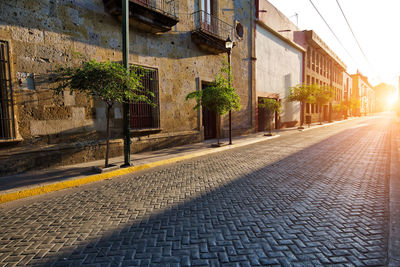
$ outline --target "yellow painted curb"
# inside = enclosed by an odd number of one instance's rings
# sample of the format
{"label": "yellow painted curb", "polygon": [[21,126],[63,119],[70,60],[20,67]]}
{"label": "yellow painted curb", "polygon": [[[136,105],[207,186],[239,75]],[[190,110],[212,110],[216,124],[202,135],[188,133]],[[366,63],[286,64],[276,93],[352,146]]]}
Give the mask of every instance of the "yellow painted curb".
{"label": "yellow painted curb", "polygon": [[281,135],[276,135],[263,140],[262,139],[245,142],[241,144],[231,145],[213,149],[214,150],[207,150],[193,153],[186,155],[158,161],[150,163],[120,169],[106,173],[94,175],[86,177],[45,185],[15,192],[6,194],[0,195],[0,204],[24,198],[43,194],[64,189],[69,188],[75,187],[90,183],[107,179],[155,167],[189,159],[226,150],[233,148],[247,145],[279,137]]}
{"label": "yellow painted curb", "polygon": [[19,199],[51,192],[63,189],[80,186],[86,184],[93,182],[111,178],[147,169],[188,159],[208,154],[211,152],[209,151],[204,151],[202,152],[194,153],[187,155],[182,156],[149,163],[125,168],[106,173],[94,175],[78,179],[70,180],[56,183],[33,188],[11,193],[0,195],[0,204]]}

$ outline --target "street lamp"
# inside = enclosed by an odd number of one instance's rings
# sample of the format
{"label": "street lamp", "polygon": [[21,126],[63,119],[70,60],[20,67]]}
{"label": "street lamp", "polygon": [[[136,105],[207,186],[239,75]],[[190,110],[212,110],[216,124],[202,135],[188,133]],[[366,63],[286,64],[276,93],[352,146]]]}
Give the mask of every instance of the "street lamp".
{"label": "street lamp", "polygon": [[[231,51],[234,45],[233,41],[231,40],[229,36],[228,36],[227,40],[226,38],[225,46],[227,50],[228,57],[229,75],[228,79],[229,85],[230,87],[231,83]],[[229,143],[231,146],[232,142],[232,121],[231,108],[229,111]]]}
{"label": "street lamp", "polygon": [[[230,38],[230,37],[229,35],[225,43],[225,47],[230,50],[231,49],[233,48],[233,42]],[[230,53],[230,52],[231,51],[227,52]]]}
{"label": "street lamp", "polygon": [[[122,30],[123,62],[124,67],[129,71],[129,0],[122,0]],[[124,163],[121,167],[127,167],[131,165],[130,158],[130,122],[129,103],[124,103],[123,106],[124,130]]]}

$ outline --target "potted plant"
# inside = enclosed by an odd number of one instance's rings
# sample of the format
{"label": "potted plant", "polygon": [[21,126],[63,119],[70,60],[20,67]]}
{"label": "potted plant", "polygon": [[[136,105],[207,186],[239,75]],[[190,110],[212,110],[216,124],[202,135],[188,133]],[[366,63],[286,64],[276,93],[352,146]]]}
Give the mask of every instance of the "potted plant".
{"label": "potted plant", "polygon": [[301,112],[300,119],[300,124],[299,129],[303,129],[304,117],[304,107],[306,103],[314,103],[315,99],[313,95],[313,87],[309,85],[304,84],[300,84],[298,85],[290,88],[289,94],[286,99],[290,102],[300,102],[301,109],[300,114]]}
{"label": "potted plant", "polygon": [[[330,87],[323,87],[316,85],[311,85],[311,90],[315,99],[315,103],[320,107],[329,103],[333,98],[334,94],[334,90]],[[322,125],[322,112],[319,112],[319,124]]]}
{"label": "potted plant", "polygon": [[257,106],[265,111],[265,113],[268,126],[269,132],[264,134],[266,136],[272,136],[272,123],[273,117],[275,114],[275,112],[280,113],[281,111],[281,104],[278,100],[269,98],[262,98],[259,102]]}
{"label": "potted plant", "polygon": [[217,119],[216,117],[217,124],[216,128],[217,142],[216,146],[221,146],[220,139],[220,132],[221,116],[227,113],[231,110],[239,111],[241,107],[239,95],[236,93],[231,81],[231,77],[230,66],[223,60],[222,66],[215,79],[210,85],[206,87],[202,90],[192,92],[187,95],[186,100],[193,99],[197,100],[197,103],[194,109],[198,109],[201,107],[205,108],[216,113]]}

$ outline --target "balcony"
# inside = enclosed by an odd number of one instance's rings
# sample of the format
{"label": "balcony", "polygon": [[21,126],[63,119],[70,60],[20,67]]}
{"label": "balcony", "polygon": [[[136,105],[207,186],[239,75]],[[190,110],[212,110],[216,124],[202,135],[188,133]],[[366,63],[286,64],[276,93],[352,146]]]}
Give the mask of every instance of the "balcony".
{"label": "balcony", "polygon": [[228,36],[232,37],[234,27],[212,15],[207,13],[204,11],[198,11],[192,14],[194,23],[194,28],[191,33],[191,38],[194,43],[201,49],[205,51],[210,53],[217,54],[227,52],[227,50],[225,47],[225,42]]}
{"label": "balcony", "polygon": [[[129,0],[129,22],[131,26],[141,31],[152,33],[159,33],[168,31],[179,22],[178,15],[178,0]],[[122,0],[103,0],[107,12],[121,20],[122,12]]]}

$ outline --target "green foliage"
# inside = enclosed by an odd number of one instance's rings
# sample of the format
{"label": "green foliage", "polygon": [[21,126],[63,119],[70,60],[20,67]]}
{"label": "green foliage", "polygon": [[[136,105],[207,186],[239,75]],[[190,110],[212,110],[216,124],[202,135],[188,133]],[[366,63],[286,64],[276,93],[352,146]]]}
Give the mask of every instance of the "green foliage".
{"label": "green foliage", "polygon": [[332,109],[337,112],[344,112],[347,108],[347,106],[343,103],[338,104],[332,105]]}
{"label": "green foliage", "polygon": [[287,97],[287,101],[292,102],[296,102],[298,101],[304,103],[314,103],[315,99],[313,95],[313,90],[314,90],[313,86],[308,85],[304,84],[300,84],[298,85],[290,88],[290,91],[288,96]]}
{"label": "green foliage", "polygon": [[223,60],[223,65],[216,77],[214,81],[208,86],[202,90],[189,93],[186,97],[186,100],[191,99],[196,99],[198,104],[194,107],[197,109],[201,106],[209,110],[214,111],[220,115],[224,115],[231,110],[241,110],[240,97],[236,92],[232,85],[232,79],[231,70],[227,63]]}
{"label": "green foliage", "polygon": [[309,85],[302,84],[294,87],[290,88],[290,92],[287,98],[288,101],[291,102],[297,101],[305,103],[309,103],[313,104],[314,103],[321,105],[325,105],[333,99],[334,93],[333,89],[329,87],[325,88],[315,84]]}
{"label": "green foliage", "polygon": [[110,127],[109,128],[110,114],[110,110],[114,103],[126,103],[139,101],[143,101],[153,105],[150,98],[155,95],[144,88],[141,82],[142,78],[145,74],[144,70],[135,66],[129,71],[120,64],[109,62],[99,62],[93,60],[84,62],[78,67],[73,67],[59,68],[55,79],[59,86],[55,88],[55,94],[61,94],[64,90],[69,89],[71,94],[74,92],[80,92],[86,94],[87,96],[99,99],[105,102],[107,107],[106,114],[107,121],[106,128],[106,144],[105,167],[108,167]]}
{"label": "green foliage", "polygon": [[143,72],[133,70],[129,72],[121,64],[110,62],[98,62],[92,59],[91,61],[83,62],[81,66],[77,67],[58,68],[56,80],[60,85],[54,90],[58,94],[68,88],[71,93],[75,91],[84,93],[91,97],[97,98],[103,101],[109,106],[111,106],[115,103],[122,103],[134,101],[143,101],[149,103],[151,103],[150,97],[152,97],[153,93],[145,89],[141,83],[141,79],[144,75]]}
{"label": "green foliage", "polygon": [[345,99],[347,100],[343,100],[341,104],[342,104],[345,109],[350,109],[351,107],[351,103],[349,99]]}
{"label": "green foliage", "polygon": [[267,114],[267,115],[272,114],[273,114],[276,112],[280,113],[281,111],[281,103],[275,99],[267,98],[263,98],[259,101],[258,106],[259,108],[263,108],[266,110]]}
{"label": "green foliage", "polygon": [[361,104],[360,100],[358,98],[354,97],[350,98],[350,106],[352,109],[356,109],[360,108]]}
{"label": "green foliage", "polygon": [[311,89],[315,98],[315,103],[322,106],[328,103],[333,99],[334,95],[334,91],[332,88],[328,87],[325,88],[317,85],[311,85]]}

